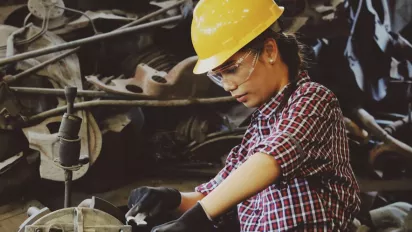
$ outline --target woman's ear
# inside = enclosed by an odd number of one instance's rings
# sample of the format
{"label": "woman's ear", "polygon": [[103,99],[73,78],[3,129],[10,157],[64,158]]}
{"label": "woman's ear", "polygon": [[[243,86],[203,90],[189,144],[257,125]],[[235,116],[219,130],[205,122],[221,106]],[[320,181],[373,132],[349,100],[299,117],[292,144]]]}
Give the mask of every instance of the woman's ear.
{"label": "woman's ear", "polygon": [[271,38],[269,38],[265,41],[264,48],[264,56],[271,65],[272,65],[276,62],[278,53],[277,43],[276,43],[275,39]]}

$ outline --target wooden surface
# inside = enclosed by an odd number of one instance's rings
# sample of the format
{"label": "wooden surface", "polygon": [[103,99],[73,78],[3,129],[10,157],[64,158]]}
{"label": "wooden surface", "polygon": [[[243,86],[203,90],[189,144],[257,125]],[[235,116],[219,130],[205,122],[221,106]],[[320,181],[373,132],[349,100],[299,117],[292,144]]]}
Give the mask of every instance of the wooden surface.
{"label": "wooden surface", "polygon": [[0,232],[17,232],[19,228],[20,225],[28,218],[27,213],[28,208],[34,206],[38,208],[43,208],[44,206],[40,203],[39,202],[34,200],[29,200],[31,201],[26,201],[16,202],[6,205],[0,207]]}

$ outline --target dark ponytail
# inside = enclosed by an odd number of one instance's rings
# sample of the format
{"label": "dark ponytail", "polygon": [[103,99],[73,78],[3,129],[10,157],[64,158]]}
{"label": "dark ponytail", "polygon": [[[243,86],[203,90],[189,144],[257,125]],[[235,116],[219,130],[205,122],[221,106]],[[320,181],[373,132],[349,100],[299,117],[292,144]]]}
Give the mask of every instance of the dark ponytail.
{"label": "dark ponytail", "polygon": [[269,38],[273,38],[277,43],[279,52],[282,59],[288,67],[289,74],[289,78],[290,82],[294,81],[301,70],[303,70],[306,66],[304,51],[304,44],[300,43],[294,34],[285,33],[281,32],[276,32],[269,28],[248,44],[242,49],[253,49],[263,51],[264,42]]}

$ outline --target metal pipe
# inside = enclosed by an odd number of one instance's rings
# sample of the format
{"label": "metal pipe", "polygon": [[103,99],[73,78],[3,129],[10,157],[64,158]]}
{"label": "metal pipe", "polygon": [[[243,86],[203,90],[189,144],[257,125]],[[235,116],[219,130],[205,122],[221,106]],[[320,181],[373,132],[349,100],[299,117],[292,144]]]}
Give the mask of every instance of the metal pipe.
{"label": "metal pipe", "polygon": [[[18,94],[30,94],[41,95],[58,96],[63,97],[65,96],[64,89],[41,88],[22,87],[9,87],[9,89]],[[124,97],[120,95],[117,95],[109,94],[103,91],[102,91],[101,91],[79,90],[77,94],[79,98],[80,97],[90,97],[94,98],[109,97]],[[128,96],[124,98],[131,98]]]}
{"label": "metal pipe", "polygon": [[[39,95],[56,96],[63,97],[65,96],[64,89],[41,88],[24,87],[9,87],[10,90],[17,94],[28,94]],[[143,98],[140,96],[130,96],[115,94],[108,93],[103,91],[85,90],[78,90],[77,97],[102,98],[122,99],[127,100],[125,99],[131,100],[138,100]]]}
{"label": "metal pipe", "polygon": [[9,76],[6,78],[4,78],[4,82],[5,81],[8,83],[10,83],[15,81],[23,77],[31,74],[40,70],[46,66],[50,64],[54,63],[76,52],[81,48],[79,47],[75,48],[48,60],[42,63],[24,71],[18,74],[13,76]]}
{"label": "metal pipe", "polygon": [[28,52],[16,55],[12,57],[5,58],[0,60],[0,66],[26,59],[64,50],[80,46],[81,45],[91,43],[113,37],[123,35],[129,33],[135,32],[149,28],[159,26],[161,26],[177,22],[183,19],[183,16],[179,15],[181,16],[176,16],[165,19],[160,20],[139,25],[132,27],[101,34],[86,38],[73,41],[63,44],[57,45],[55,46]]}
{"label": "metal pipe", "polygon": [[125,25],[115,30],[117,30],[122,29],[128,27],[133,26],[149,19],[167,11],[171,9],[184,3],[187,0],[181,0],[175,3],[170,6],[166,7],[159,10],[146,15],[143,17]]}
{"label": "metal pipe", "polygon": [[70,170],[64,170],[65,174],[65,187],[64,204],[64,208],[69,208],[71,205],[71,189],[72,175],[74,173]]}
{"label": "metal pipe", "polygon": [[[123,107],[126,106],[152,107],[173,107],[194,105],[201,104],[206,104],[225,103],[232,102],[236,99],[232,97],[221,97],[217,98],[202,98],[194,99],[172,100],[96,100],[78,103],[74,104],[74,109],[78,110],[83,109],[101,106]],[[27,118],[26,122],[36,121],[63,113],[67,108],[67,106],[62,106]]]}

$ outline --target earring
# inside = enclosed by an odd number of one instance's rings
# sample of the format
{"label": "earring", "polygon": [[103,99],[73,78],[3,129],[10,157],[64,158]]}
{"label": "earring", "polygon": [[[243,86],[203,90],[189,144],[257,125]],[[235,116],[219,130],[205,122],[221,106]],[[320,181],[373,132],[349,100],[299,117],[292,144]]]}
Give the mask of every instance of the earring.
{"label": "earring", "polygon": [[269,62],[272,66],[274,64],[274,60],[271,58],[270,57]]}

